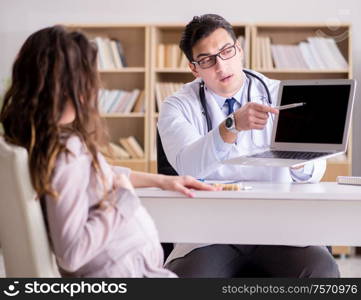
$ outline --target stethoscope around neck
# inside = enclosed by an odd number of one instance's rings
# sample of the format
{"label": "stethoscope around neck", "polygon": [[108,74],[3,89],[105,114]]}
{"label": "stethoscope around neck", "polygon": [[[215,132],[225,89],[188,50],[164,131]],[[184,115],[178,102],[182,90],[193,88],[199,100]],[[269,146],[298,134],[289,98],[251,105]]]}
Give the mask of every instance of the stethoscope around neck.
{"label": "stethoscope around neck", "polygon": [[[250,94],[252,85],[252,77],[256,79],[261,83],[264,88],[267,95],[267,101],[270,106],[272,103],[270,92],[266,84],[263,79],[259,76],[248,70],[242,69],[249,81],[247,92],[247,102],[251,102],[251,98]],[[208,132],[212,130],[212,125],[210,117],[208,111],[206,103],[205,90],[205,86],[203,81],[200,82],[199,94],[200,100],[202,107],[206,120]]]}

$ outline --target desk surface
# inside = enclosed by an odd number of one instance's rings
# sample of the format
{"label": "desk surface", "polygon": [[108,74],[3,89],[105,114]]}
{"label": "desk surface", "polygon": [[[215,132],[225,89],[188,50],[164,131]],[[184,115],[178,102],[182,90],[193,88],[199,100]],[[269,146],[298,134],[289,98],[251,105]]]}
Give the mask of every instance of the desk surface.
{"label": "desk surface", "polygon": [[[326,182],[314,184],[276,183],[247,182],[246,185],[253,188],[249,190],[231,191],[203,192],[201,191],[195,191],[196,198],[216,198],[229,199],[233,198],[238,199],[272,199],[315,200],[352,200],[361,201],[361,186],[345,185],[341,185],[334,182]],[[138,196],[142,198],[154,197],[165,198],[187,198],[181,194],[176,192],[159,190],[160,189],[149,188],[151,189],[137,189]]]}
{"label": "desk surface", "polygon": [[213,243],[288,245],[348,245],[361,246],[361,186],[339,185],[335,183],[301,184],[284,184],[248,182],[254,189],[243,191],[208,192],[196,192],[196,198],[187,198],[178,193],[153,189],[136,189],[137,193],[154,220],[159,231],[161,241],[168,242]]}

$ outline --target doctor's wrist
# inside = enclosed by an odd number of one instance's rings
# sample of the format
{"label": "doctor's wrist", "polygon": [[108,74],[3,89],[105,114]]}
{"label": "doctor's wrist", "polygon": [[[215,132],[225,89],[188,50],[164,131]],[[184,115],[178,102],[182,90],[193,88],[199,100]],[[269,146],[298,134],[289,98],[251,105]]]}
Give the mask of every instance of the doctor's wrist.
{"label": "doctor's wrist", "polygon": [[223,121],[219,126],[219,132],[222,139],[225,143],[233,144],[236,140],[238,135],[230,131],[226,128],[225,121]]}

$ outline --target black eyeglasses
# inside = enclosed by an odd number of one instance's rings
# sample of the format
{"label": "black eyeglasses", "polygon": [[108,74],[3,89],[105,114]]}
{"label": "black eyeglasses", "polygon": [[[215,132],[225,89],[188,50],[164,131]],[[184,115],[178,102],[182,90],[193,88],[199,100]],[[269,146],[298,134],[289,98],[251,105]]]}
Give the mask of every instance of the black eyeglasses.
{"label": "black eyeglasses", "polygon": [[209,68],[215,65],[217,61],[217,57],[219,57],[223,60],[227,60],[235,56],[236,54],[236,44],[233,45],[225,48],[217,53],[216,54],[207,56],[197,61],[193,61],[192,63],[200,66],[200,68],[205,69]]}

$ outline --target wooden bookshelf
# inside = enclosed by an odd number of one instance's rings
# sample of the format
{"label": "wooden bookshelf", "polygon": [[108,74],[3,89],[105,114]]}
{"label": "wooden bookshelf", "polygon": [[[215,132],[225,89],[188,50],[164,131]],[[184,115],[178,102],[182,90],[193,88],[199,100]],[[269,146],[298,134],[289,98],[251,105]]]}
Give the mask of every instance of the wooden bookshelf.
{"label": "wooden bookshelf", "polygon": [[[253,26],[251,30],[252,36],[252,69],[262,73],[271,78],[282,80],[295,79],[352,79],[352,69],[351,28],[350,24],[330,24],[327,26],[324,24],[287,24],[257,24]],[[259,59],[257,38],[269,37],[272,45],[296,45],[310,37],[325,37],[334,39],[339,50],[348,63],[348,67],[341,69],[276,69],[274,60],[272,69],[259,68]],[[337,157],[333,159],[329,159],[326,172],[323,181],[335,181],[338,175],[351,175],[351,140],[346,155],[342,157]]]}
{"label": "wooden bookshelf", "polygon": [[122,113],[102,113],[102,117],[106,121],[109,131],[111,142],[118,144],[120,138],[131,136],[135,137],[145,152],[145,157],[142,159],[122,159],[111,161],[112,164],[124,166],[140,171],[148,171],[149,133],[148,125],[149,123],[148,105],[149,89],[148,85],[149,79],[149,69],[150,41],[149,26],[140,24],[131,24],[127,25],[119,24],[68,24],[68,28],[80,30],[93,40],[97,37],[119,40],[123,48],[126,61],[126,67],[116,68],[100,68],[101,87],[105,89],[115,89],[129,91],[136,89],[144,90],[145,113],[136,112]]}

